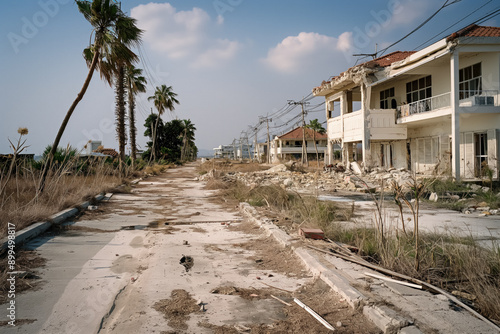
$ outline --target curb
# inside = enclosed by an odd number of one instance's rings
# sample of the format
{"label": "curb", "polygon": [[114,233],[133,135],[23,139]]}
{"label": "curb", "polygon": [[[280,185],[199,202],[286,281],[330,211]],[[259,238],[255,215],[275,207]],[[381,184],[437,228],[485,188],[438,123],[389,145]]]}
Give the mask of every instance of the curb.
{"label": "curb", "polygon": [[[49,217],[47,221],[34,223],[27,227],[19,231],[16,231],[15,244],[16,247],[37,236],[43,233],[47,230],[54,225],[58,225],[70,218],[76,216],[80,212],[86,209],[90,205],[90,201],[86,201],[77,206],[73,208],[69,208],[61,211]],[[7,249],[9,240],[8,237],[5,237],[0,240],[0,254],[4,252]],[[108,197],[105,197],[109,194],[104,195],[100,194],[94,197],[95,201],[99,202]],[[109,197],[111,197],[111,193]]]}
{"label": "curb", "polygon": [[369,305],[371,300],[351,285],[350,281],[343,276],[340,270],[327,268],[322,264],[313,252],[303,248],[298,248],[291,245],[292,237],[271,222],[267,221],[263,221],[257,218],[257,210],[247,203],[240,203],[239,208],[241,213],[247,218],[261,227],[266,230],[268,236],[271,235],[284,247],[290,247],[301,260],[309,271],[316,277],[321,279],[336,292],[340,294],[353,309],[362,310],[364,316],[385,333],[402,333],[415,334],[422,333],[419,329],[414,326],[412,321],[386,306]]}

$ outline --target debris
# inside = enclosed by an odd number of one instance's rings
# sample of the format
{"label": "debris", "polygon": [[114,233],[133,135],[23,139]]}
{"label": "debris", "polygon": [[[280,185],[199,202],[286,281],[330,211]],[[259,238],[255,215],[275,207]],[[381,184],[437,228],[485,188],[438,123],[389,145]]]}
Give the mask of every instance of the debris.
{"label": "debris", "polygon": [[300,235],[306,237],[304,238],[309,238],[317,240],[322,240],[325,238],[323,230],[319,229],[305,228],[300,228],[299,233]]}
{"label": "debris", "polygon": [[131,282],[134,283],[137,279],[138,278],[131,277]]}
{"label": "debris", "polygon": [[342,324],[343,325],[341,321],[337,321],[336,326],[340,328],[341,326],[342,328]]}
{"label": "debris", "polygon": [[185,267],[187,273],[193,266],[194,264],[194,259],[190,256],[182,255],[182,258],[181,258],[179,263]]}
{"label": "debris", "polygon": [[250,294],[250,297],[257,297],[260,295],[254,294]]}
{"label": "debris", "polygon": [[472,301],[476,300],[478,298],[475,295],[455,290],[451,292],[453,296],[454,295]]}
{"label": "debris", "polygon": [[89,205],[91,206],[88,206],[88,210],[93,211],[98,209],[98,206],[93,205]]}
{"label": "debris", "polygon": [[429,200],[435,202],[437,202],[438,198],[438,197],[437,193],[434,192],[433,191],[429,197]]}
{"label": "debris", "polygon": [[265,285],[271,288],[283,291],[289,293],[294,293],[291,291],[287,290],[276,287],[273,286],[263,282],[260,282],[260,283]]}
{"label": "debris", "polygon": [[205,304],[201,304],[200,309],[201,312],[205,312],[206,311],[205,306]]}
{"label": "debris", "polygon": [[254,261],[257,263],[261,263],[264,261],[262,259],[258,259]]}
{"label": "debris", "polygon": [[183,245],[189,245],[189,242],[187,240],[183,240]]}
{"label": "debris", "polygon": [[270,295],[271,297],[277,300],[283,304],[288,306],[292,306],[292,304],[288,303],[277,297],[273,295]]}
{"label": "debris", "polygon": [[315,318],[322,324],[327,328],[331,330],[335,330],[335,328],[324,319],[320,316],[313,310],[296,298],[294,298],[294,302],[296,303],[310,314]]}
{"label": "debris", "polygon": [[386,281],[392,282],[410,287],[418,289],[422,289],[422,287],[423,286],[410,283],[400,281],[396,280],[386,277],[374,274],[368,273],[369,272],[364,272],[364,275],[372,277]]}

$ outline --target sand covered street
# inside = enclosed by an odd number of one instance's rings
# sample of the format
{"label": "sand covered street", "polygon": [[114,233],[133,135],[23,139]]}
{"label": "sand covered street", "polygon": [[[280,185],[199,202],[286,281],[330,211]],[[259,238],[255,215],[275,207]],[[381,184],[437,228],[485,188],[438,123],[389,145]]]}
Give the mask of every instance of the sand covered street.
{"label": "sand covered street", "polygon": [[[223,204],[213,191],[203,189],[205,183],[196,181],[197,172],[194,164],[169,170],[160,176],[147,178],[122,193],[118,193],[58,231],[53,231],[31,241],[26,247],[46,260],[45,266],[35,270],[39,279],[30,280],[33,288],[16,296],[18,326],[13,328],[2,326],[0,332],[11,333],[227,333],[250,332],[255,333],[278,332],[330,332],[324,326],[292,301],[295,296],[314,309],[342,333],[379,333],[378,329],[321,281],[314,279],[290,250],[284,249],[255,225],[243,219],[236,207]],[[183,257],[189,263],[183,266],[180,261]],[[287,306],[274,297],[291,304]]]}

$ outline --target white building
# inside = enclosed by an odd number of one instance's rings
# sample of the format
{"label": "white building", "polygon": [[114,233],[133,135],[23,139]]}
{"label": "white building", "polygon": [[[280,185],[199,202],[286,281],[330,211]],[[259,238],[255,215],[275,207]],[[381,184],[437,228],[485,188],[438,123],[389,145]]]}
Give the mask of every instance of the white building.
{"label": "white building", "polygon": [[[280,136],[276,136],[271,142],[271,160],[273,164],[281,161],[293,159],[300,159],[302,154],[303,132],[303,127],[298,127]],[[316,139],[316,146],[319,156],[319,160],[323,160],[325,151],[327,148],[327,135],[316,132],[306,127],[305,132],[306,154],[312,159],[316,159],[316,151],[313,139]]]}
{"label": "white building", "polygon": [[218,147],[213,149],[214,151],[214,158],[222,158],[234,160],[234,159],[236,155],[236,146],[230,145],[221,145]]}
{"label": "white building", "polygon": [[373,167],[403,167],[418,173],[449,173],[457,179],[476,180],[484,176],[486,167],[493,171],[493,178],[498,181],[500,124],[500,28],[471,25],[418,52],[395,52],[354,67],[313,89],[314,96],[324,96],[326,104],[328,144],[326,163],[332,163],[333,143],[340,143],[342,147],[342,158],[344,163],[358,159],[367,171]]}

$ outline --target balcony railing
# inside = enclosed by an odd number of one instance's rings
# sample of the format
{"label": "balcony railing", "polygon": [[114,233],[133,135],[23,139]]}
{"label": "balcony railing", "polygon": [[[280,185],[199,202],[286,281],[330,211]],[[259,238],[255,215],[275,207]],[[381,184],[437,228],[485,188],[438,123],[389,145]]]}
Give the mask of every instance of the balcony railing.
{"label": "balcony railing", "polygon": [[397,108],[398,118],[405,117],[413,115],[431,111],[452,106],[451,105],[450,98],[450,92],[438,95],[432,97],[417,101],[402,105]]}

